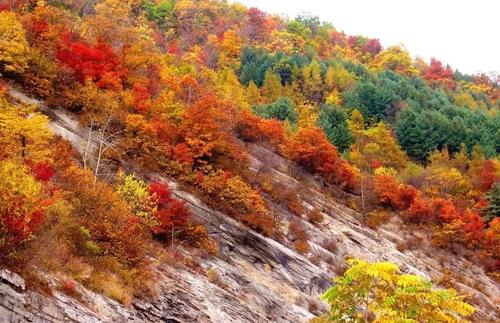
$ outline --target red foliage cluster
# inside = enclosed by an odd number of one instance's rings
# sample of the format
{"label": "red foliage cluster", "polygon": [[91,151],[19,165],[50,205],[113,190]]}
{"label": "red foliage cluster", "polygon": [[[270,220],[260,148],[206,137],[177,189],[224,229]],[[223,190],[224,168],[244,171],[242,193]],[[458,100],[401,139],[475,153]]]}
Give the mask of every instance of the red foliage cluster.
{"label": "red foliage cluster", "polygon": [[333,45],[337,45],[341,46],[344,44],[345,38],[344,34],[340,32],[336,31],[332,31],[330,36],[330,40]]}
{"label": "red foliage cluster", "polygon": [[500,179],[497,175],[498,171],[495,164],[493,160],[489,159],[484,162],[475,181],[477,185],[476,185],[482,192],[486,192],[490,190],[493,186],[495,182],[496,182]]}
{"label": "red foliage cluster", "polygon": [[13,248],[30,237],[43,223],[45,216],[44,211],[40,208],[29,214],[20,215],[17,211],[26,202],[22,199],[18,198],[14,200],[8,196],[4,196],[6,192],[0,192],[0,200],[5,201],[10,200],[11,202],[8,209],[4,210],[3,214],[0,214],[0,232],[3,237],[0,246],[0,256],[6,253],[7,254],[13,250]]}
{"label": "red foliage cluster", "polygon": [[442,65],[442,63],[434,58],[431,58],[430,66],[424,73],[424,77],[428,82],[433,83],[438,83],[446,85],[448,88],[452,89],[455,87],[455,83],[453,80],[453,72],[448,65],[445,69]]}
{"label": "red foliage cluster", "polygon": [[464,225],[464,229],[466,233],[466,239],[470,242],[475,243],[473,244],[479,243],[483,241],[485,224],[481,217],[480,217],[478,213],[469,210],[465,210],[465,211],[462,215],[461,220]]}
{"label": "red foliage cluster", "polygon": [[436,219],[439,219],[445,222],[450,222],[456,219],[460,216],[452,202],[448,199],[438,198],[433,198],[429,203],[430,216]]}
{"label": "red foliage cluster", "polygon": [[30,163],[29,165],[32,172],[36,180],[39,181],[46,182],[51,180],[54,175],[55,171],[52,165],[45,161],[41,161],[43,162],[34,163]]}
{"label": "red foliage cluster", "polygon": [[135,83],[132,89],[132,94],[133,100],[132,104],[136,111],[140,113],[145,113],[149,111],[150,109],[150,95],[149,91],[147,87],[141,84],[137,83]]}
{"label": "red foliage cluster", "polygon": [[469,243],[476,244],[481,242],[483,238],[485,225],[479,214],[466,209],[462,212],[459,212],[451,200],[443,198],[433,198],[427,201],[423,196],[423,194],[410,185],[401,184],[393,177],[389,175],[377,175],[375,178],[375,190],[378,196],[380,205],[389,206],[396,210],[406,210],[410,221],[420,223],[436,222],[439,223],[450,223],[458,221],[465,232],[466,238]]}
{"label": "red foliage cluster", "polygon": [[401,210],[410,208],[417,196],[417,190],[413,186],[409,185],[405,185],[398,183],[396,179],[392,176],[388,175],[377,175],[375,178],[375,191],[379,197],[379,201],[381,205],[389,206],[396,210]]}
{"label": "red foliage cluster", "polygon": [[407,211],[409,215],[412,222],[422,223],[428,221],[429,219],[430,210],[426,200],[425,200],[423,196],[419,195],[418,194],[414,201],[410,206]]}
{"label": "red foliage cluster", "polygon": [[0,12],[3,11],[9,11],[11,9],[11,5],[7,2],[1,2],[0,5]]}
{"label": "red foliage cluster", "polygon": [[[183,116],[182,136],[182,140],[189,149],[189,156],[192,156],[195,163],[216,162],[219,157],[226,156],[239,160],[242,156],[241,152],[235,143],[233,138],[230,133],[233,126],[232,118],[235,112],[232,107],[222,102],[212,95],[203,95],[189,108]],[[184,146],[183,150],[188,153]]]}
{"label": "red foliage cluster", "polygon": [[329,182],[335,183],[348,188],[353,189],[357,182],[357,174],[354,168],[339,158],[336,147],[330,143],[321,129],[317,128],[302,128],[289,143],[287,148],[287,152],[290,158],[301,166],[313,172],[319,173]]}
{"label": "red foliage cluster", "polygon": [[249,38],[256,41],[264,39],[266,35],[268,29],[266,23],[266,14],[257,8],[253,7],[248,9],[246,13],[246,33]]}
{"label": "red foliage cluster", "polygon": [[82,84],[88,78],[97,83],[99,87],[103,88],[118,89],[122,89],[122,80],[126,78],[127,71],[122,67],[120,59],[114,53],[112,48],[108,45],[101,41],[93,46],[83,42],[74,42],[65,37],[62,47],[57,52],[56,56],[58,60],[68,66],[73,70],[78,81]]}
{"label": "red foliage cluster", "polygon": [[376,56],[382,49],[382,45],[380,43],[379,39],[370,39],[362,46],[361,50],[366,53],[370,53],[372,56]]}
{"label": "red foliage cluster", "polygon": [[49,30],[49,24],[44,20],[36,17],[32,17],[27,24],[27,28],[30,34],[35,38],[41,37],[42,34]]}
{"label": "red foliage cluster", "polygon": [[191,215],[189,211],[186,207],[183,202],[172,198],[170,191],[163,183],[153,182],[149,185],[149,193],[157,199],[158,207],[157,211],[155,213],[157,224],[153,229],[153,233],[160,235],[169,235],[175,228],[175,230],[186,227]]}

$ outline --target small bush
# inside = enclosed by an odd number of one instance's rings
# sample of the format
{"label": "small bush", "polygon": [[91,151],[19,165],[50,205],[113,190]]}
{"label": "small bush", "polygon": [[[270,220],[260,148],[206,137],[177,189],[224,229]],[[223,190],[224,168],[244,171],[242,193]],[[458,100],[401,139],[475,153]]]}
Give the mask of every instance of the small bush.
{"label": "small bush", "polygon": [[304,254],[308,253],[310,249],[308,241],[308,236],[306,231],[305,231],[301,220],[296,219],[290,223],[289,228],[289,234],[293,242],[293,246],[299,253]]}
{"label": "small bush", "polygon": [[399,241],[396,245],[396,249],[401,252],[403,252],[408,249],[407,243],[404,241]]}
{"label": "small bush", "polygon": [[389,220],[391,216],[389,212],[383,211],[373,211],[368,214],[366,219],[366,223],[370,228],[375,229],[376,229]]}
{"label": "small bush", "polygon": [[309,244],[307,240],[295,240],[293,244],[295,250],[302,254],[306,254],[309,252],[310,248]]}
{"label": "small bush", "polygon": [[208,269],[206,273],[206,275],[209,281],[214,284],[218,286],[223,289],[229,288],[228,287],[227,283],[223,280],[223,278],[219,272],[216,268],[212,267],[213,268]]}
{"label": "small bush", "polygon": [[337,250],[337,245],[335,241],[333,240],[327,240],[329,241],[324,241],[321,246],[325,249],[332,253],[335,253]]}
{"label": "small bush", "polygon": [[320,223],[323,222],[324,218],[323,214],[318,210],[316,209],[314,209],[309,212],[308,211],[307,217],[310,223],[316,225],[322,224]]}
{"label": "small bush", "polygon": [[76,283],[74,280],[70,279],[66,279],[66,280],[62,282],[61,290],[67,295],[71,297],[76,298],[79,294],[76,289]]}

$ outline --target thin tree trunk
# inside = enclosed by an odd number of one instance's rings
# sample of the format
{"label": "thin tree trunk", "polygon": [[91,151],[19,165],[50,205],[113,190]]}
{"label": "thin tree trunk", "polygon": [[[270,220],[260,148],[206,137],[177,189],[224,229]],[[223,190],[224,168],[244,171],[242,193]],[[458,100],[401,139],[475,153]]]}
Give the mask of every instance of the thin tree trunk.
{"label": "thin tree trunk", "polygon": [[90,143],[92,132],[93,125],[93,121],[92,119],[90,126],[88,138],[86,145],[84,156],[84,160],[83,161],[84,165],[84,169],[88,168],[87,167],[88,151],[89,151]]}

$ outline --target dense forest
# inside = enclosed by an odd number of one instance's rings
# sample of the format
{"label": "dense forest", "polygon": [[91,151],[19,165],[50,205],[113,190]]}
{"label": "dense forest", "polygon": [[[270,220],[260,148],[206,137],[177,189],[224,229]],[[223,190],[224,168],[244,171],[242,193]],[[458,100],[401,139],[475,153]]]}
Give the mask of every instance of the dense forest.
{"label": "dense forest", "polygon": [[[280,218],[269,212],[268,198],[299,214],[304,213],[294,191],[287,191],[250,172],[245,143],[254,143],[290,160],[343,192],[342,202],[363,214],[367,226],[376,228],[396,215],[416,230],[431,230],[433,246],[457,253],[473,251],[473,261],[482,265],[492,278],[500,279],[500,76],[491,74],[466,75],[435,59],[413,59],[403,46],[383,47],[379,40],[345,33],[307,13],[290,20],[235,3],[215,0],[74,0],[30,1],[0,1],[0,263],[30,278],[36,289],[44,285],[31,268],[64,272],[68,280],[62,288],[71,293],[75,281],[127,304],[135,297],[155,294],[149,255],[165,256],[169,261],[197,266],[178,251],[167,250],[174,243],[211,255],[219,249],[202,223],[192,216],[184,203],[174,198],[168,185],[150,180],[128,167],[169,175],[208,204],[228,214],[251,229],[278,241],[285,238]],[[331,318],[353,315],[349,304],[338,304],[338,294],[347,299],[368,286],[379,290],[381,298],[413,297],[412,302],[438,297],[428,283],[410,275],[398,276],[398,268],[391,264],[369,264],[360,260],[350,260],[352,267],[324,297],[332,306]],[[12,84],[45,102],[49,108],[62,108],[75,115],[97,142],[97,154],[79,154],[64,140],[47,129],[49,119],[34,106],[15,103],[7,91]],[[413,287],[419,293],[380,290],[372,275]],[[448,303],[435,305],[465,316],[474,312],[452,292]],[[291,228],[297,237],[293,248],[306,255],[310,248],[299,221]],[[403,310],[385,307],[371,309],[383,319]],[[304,220],[321,223],[321,215],[312,210]],[[421,322],[436,314],[423,311],[414,319]],[[348,285],[358,279],[359,287]]]}

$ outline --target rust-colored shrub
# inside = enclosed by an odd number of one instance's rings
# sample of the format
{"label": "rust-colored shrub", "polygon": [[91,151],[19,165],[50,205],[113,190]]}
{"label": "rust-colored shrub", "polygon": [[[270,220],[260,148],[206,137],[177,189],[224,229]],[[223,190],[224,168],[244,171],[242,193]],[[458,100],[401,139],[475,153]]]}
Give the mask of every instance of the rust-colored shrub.
{"label": "rust-colored shrub", "polygon": [[317,209],[315,208],[308,212],[307,217],[310,223],[317,225],[321,224],[322,221],[323,223],[324,218],[323,214]]}
{"label": "rust-colored shrub", "polygon": [[376,229],[386,222],[390,219],[391,215],[389,212],[385,211],[371,211],[367,216],[365,221],[368,226],[373,229]]}

